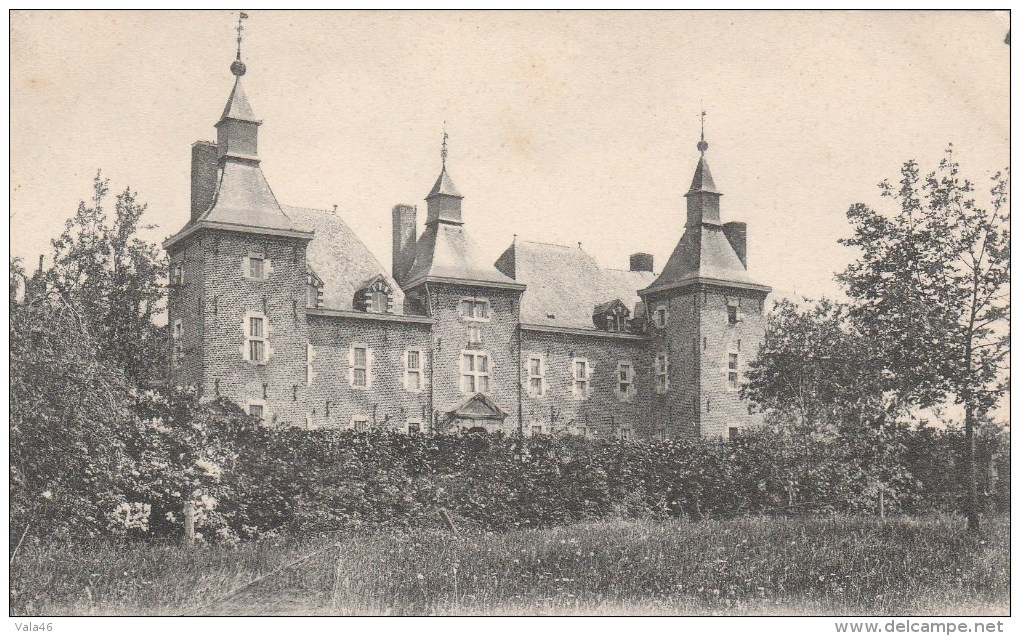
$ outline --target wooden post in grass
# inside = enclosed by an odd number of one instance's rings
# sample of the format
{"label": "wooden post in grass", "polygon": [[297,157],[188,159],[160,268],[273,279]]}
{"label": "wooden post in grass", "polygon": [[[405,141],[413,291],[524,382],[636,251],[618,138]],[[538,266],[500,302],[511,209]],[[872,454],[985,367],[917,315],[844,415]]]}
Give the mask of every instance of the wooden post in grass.
{"label": "wooden post in grass", "polygon": [[885,519],[884,500],[884,488],[881,483],[879,486],[878,498],[878,502],[879,514],[880,519]]}
{"label": "wooden post in grass", "polygon": [[195,515],[194,502],[189,500],[185,502],[183,510],[184,522],[184,543],[186,547],[190,547],[194,545],[195,539],[195,526],[194,519]]}
{"label": "wooden post in grass", "polygon": [[452,519],[444,507],[439,509],[439,514],[441,518],[445,524],[452,533],[457,534],[457,529]]}

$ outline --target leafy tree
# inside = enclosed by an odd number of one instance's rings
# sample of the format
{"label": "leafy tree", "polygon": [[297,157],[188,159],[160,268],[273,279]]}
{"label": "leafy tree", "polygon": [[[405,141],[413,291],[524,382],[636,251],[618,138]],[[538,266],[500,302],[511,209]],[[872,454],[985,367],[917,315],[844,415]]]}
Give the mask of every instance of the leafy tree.
{"label": "leafy tree", "polygon": [[125,431],[131,427],[130,386],[119,371],[100,361],[96,354],[97,346],[82,311],[58,292],[26,277],[19,261],[11,262],[10,291],[10,467],[11,521],[17,533],[30,524],[32,537],[51,535],[71,537],[94,536],[105,532],[108,522],[107,515],[121,500],[120,480],[125,465],[124,446]]}
{"label": "leafy tree", "polygon": [[973,183],[962,179],[950,146],[938,169],[923,176],[914,160],[903,165],[898,189],[887,181],[880,184],[881,194],[895,204],[877,210],[862,203],[852,205],[847,213],[854,235],[841,243],[860,249],[860,256],[837,278],[853,302],[853,314],[863,334],[883,351],[883,388],[895,392],[904,403],[928,406],[952,399],[964,406],[967,455],[967,522],[972,531],[979,527],[975,462],[975,428],[979,420],[1008,388],[1009,322],[1009,244],[1008,171],[993,175],[987,203],[978,204]]}
{"label": "leafy tree", "polygon": [[766,319],[765,335],[757,359],[750,364],[742,391],[762,411],[784,415],[803,431],[837,433],[870,425],[878,425],[900,413],[900,405],[894,396],[886,395],[882,389],[881,367],[875,363],[876,349],[855,328],[847,306],[823,298],[816,302],[805,299],[803,306],[786,298],[776,302]]}
{"label": "leafy tree", "polygon": [[135,193],[129,187],[116,197],[112,219],[105,208],[110,183],[97,172],[90,203],[80,202],[76,214],[66,221],[63,233],[53,241],[54,261],[48,275],[49,281],[61,295],[79,307],[94,336],[99,358],[122,370],[131,381],[141,385],[150,384],[164,378],[167,358],[167,335],[165,329],[156,326],[153,320],[162,310],[165,259],[156,245],[137,238],[138,231],[152,227],[141,225],[141,217],[147,206],[138,202]]}

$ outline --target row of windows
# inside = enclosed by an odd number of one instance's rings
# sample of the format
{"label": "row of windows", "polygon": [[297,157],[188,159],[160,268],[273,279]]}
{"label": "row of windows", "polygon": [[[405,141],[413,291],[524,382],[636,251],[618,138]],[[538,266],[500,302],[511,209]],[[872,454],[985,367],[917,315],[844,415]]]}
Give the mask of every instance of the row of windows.
{"label": "row of windows", "polygon": [[[727,324],[734,325],[744,321],[746,315],[740,309],[739,301],[728,301],[727,308]],[[653,312],[652,317],[652,322],[655,327],[660,328],[666,327],[668,323],[669,313],[666,305],[658,305]]]}
{"label": "row of windows", "polygon": [[[464,394],[489,393],[491,365],[488,352],[468,351],[460,353],[460,389]],[[245,321],[244,359],[254,364],[266,364],[270,350],[265,316],[257,312],[248,312]],[[350,368],[349,383],[353,388],[371,389],[373,353],[367,345],[355,344],[350,348],[348,363]],[[403,353],[404,373],[404,385],[407,390],[417,392],[423,388],[423,353],[421,349],[409,348]],[[545,396],[547,392],[546,363],[542,354],[530,354],[527,363],[527,387],[529,395],[537,397]],[[572,395],[582,399],[589,397],[591,384],[592,368],[587,358],[574,358],[572,362]],[[615,391],[620,398],[626,400],[634,395],[634,365],[630,360],[617,363]],[[654,365],[655,391],[661,394],[669,390],[669,361],[667,352],[660,352],[655,356]],[[737,390],[739,382],[739,353],[728,353],[726,370],[727,386],[730,390]],[[179,318],[173,324],[173,350],[176,357],[183,355],[183,323]],[[314,374],[313,368],[314,348],[308,343],[306,355],[306,382],[311,385]]]}

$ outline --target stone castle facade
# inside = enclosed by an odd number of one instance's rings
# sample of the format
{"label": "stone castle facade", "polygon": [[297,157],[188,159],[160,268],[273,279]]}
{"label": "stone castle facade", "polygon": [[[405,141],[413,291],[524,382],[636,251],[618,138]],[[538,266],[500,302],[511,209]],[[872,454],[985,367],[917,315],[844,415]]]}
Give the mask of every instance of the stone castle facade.
{"label": "stone castle facade", "polygon": [[171,261],[169,320],[173,344],[170,376],[175,384],[196,386],[203,395],[229,397],[269,424],[308,427],[346,427],[440,433],[475,428],[532,434],[567,433],[586,436],[658,439],[681,436],[726,437],[755,421],[737,391],[748,361],[755,355],[763,334],[763,307],[770,288],[752,280],[747,273],[746,224],[721,220],[720,196],[707,165],[705,139],[687,198],[686,223],[677,246],[661,271],[655,274],[651,255],[632,254],[628,270],[603,269],[581,248],[515,240],[494,264],[485,260],[470,233],[463,200],[446,167],[445,140],[441,173],[426,198],[424,230],[419,236],[416,206],[398,205],[392,209],[393,252],[388,272],[335,212],[281,206],[261,172],[257,141],[259,125],[242,87],[243,63],[230,67],[237,79],[217,126],[217,140],[192,145],[191,216],[185,226],[163,243]]}

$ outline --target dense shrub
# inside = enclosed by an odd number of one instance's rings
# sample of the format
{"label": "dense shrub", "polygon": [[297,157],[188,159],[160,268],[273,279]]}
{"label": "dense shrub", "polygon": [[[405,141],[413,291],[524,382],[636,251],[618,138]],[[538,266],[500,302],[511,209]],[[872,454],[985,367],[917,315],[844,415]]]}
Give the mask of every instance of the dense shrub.
{"label": "dense shrub", "polygon": [[[196,526],[202,540],[230,542],[279,534],[351,533],[377,528],[422,528],[442,526],[441,510],[445,509],[458,526],[490,530],[537,528],[605,518],[719,518],[751,514],[878,514],[880,496],[884,512],[959,511],[961,503],[963,437],[959,430],[893,426],[834,437],[806,436],[792,438],[776,430],[749,431],[728,442],[685,438],[653,443],[557,436],[520,437],[480,433],[437,436],[327,429],[309,430],[261,426],[228,401],[200,402],[191,390],[134,395],[134,425],[121,427],[116,447],[119,460],[105,473],[103,493],[69,493],[67,479],[36,512],[33,535],[44,534],[52,519],[64,516],[85,497],[112,522],[91,526],[89,531],[130,538],[178,536],[183,532],[182,510],[187,500],[196,504]],[[989,428],[981,438],[979,457],[987,507],[1008,508],[1008,439]]]}

